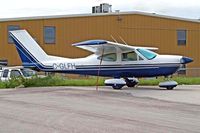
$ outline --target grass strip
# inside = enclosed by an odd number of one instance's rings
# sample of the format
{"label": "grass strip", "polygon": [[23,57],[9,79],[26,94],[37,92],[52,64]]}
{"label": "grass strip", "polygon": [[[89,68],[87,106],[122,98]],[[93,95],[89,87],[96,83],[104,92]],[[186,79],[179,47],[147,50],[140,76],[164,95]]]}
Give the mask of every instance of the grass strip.
{"label": "grass strip", "polygon": [[[19,86],[28,87],[37,87],[56,86],[95,86],[96,84],[96,78],[78,79],[69,79],[61,77],[53,76],[49,76],[44,78],[35,77],[31,79],[14,79],[4,82],[0,82],[0,88],[14,88]],[[200,85],[200,78],[196,77],[175,77],[171,79],[175,81],[180,85]],[[157,78],[159,79],[153,78],[142,78],[144,79],[139,79],[139,85],[152,86],[160,84],[158,83],[164,81],[166,81],[162,78]],[[105,78],[99,78],[99,86],[103,86]]]}

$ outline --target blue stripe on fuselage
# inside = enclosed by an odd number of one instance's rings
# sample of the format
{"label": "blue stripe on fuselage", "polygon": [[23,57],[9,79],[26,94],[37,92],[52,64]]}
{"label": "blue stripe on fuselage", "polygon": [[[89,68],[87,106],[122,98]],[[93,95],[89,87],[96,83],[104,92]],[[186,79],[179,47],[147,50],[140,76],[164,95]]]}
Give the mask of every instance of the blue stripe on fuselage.
{"label": "blue stripe on fuselage", "polygon": [[[100,74],[99,74],[100,76],[117,77],[151,77],[162,76],[166,76],[171,75],[177,71],[179,67],[178,66],[170,67],[166,67],[166,66],[164,67],[146,68],[137,68],[139,69],[130,68],[122,69],[124,68],[118,69],[112,69],[114,68],[106,69],[100,69]],[[89,75],[93,75],[96,76],[99,70],[99,69],[91,69],[85,70],[78,69],[74,70],[58,70],[55,72],[61,72],[75,74]]]}

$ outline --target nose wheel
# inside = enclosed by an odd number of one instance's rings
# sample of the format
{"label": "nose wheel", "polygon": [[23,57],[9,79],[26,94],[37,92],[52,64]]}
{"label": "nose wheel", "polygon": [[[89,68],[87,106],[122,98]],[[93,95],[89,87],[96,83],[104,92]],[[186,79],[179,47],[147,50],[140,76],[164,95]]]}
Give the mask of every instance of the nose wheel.
{"label": "nose wheel", "polygon": [[172,87],[166,87],[167,90],[173,90],[176,86]]}
{"label": "nose wheel", "polygon": [[172,90],[179,84],[175,81],[170,80],[170,78],[167,78],[167,81],[161,82],[159,83],[159,87],[164,88],[166,88],[168,90]]}

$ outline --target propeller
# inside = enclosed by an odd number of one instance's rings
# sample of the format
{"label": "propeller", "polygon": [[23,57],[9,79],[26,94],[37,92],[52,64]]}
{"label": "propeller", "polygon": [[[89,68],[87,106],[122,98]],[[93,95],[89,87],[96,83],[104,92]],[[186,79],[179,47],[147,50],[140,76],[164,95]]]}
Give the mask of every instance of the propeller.
{"label": "propeller", "polygon": [[98,72],[97,77],[96,85],[96,89],[98,92],[98,86],[99,88],[98,84],[99,86],[99,77],[101,69],[101,65],[103,60],[104,50],[104,46],[102,44],[102,51],[100,61]]}

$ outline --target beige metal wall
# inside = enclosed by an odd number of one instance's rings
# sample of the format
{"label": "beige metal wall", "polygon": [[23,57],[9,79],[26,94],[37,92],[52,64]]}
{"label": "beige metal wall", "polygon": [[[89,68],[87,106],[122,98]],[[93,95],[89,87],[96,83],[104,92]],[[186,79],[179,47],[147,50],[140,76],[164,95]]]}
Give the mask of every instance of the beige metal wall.
{"label": "beige metal wall", "polygon": [[[150,16],[131,14],[129,15],[115,15],[78,17],[60,18],[55,19],[33,20],[26,20],[16,21],[0,22],[0,59],[8,59],[10,65],[20,65],[21,63],[15,48],[12,44],[8,44],[7,35],[7,25],[19,25],[21,29],[25,29],[29,31],[29,32],[45,50],[49,54],[67,57],[79,57],[84,56],[90,54],[87,52],[71,46],[72,42],[73,43],[90,39],[101,39],[112,40],[111,35],[119,42],[123,42],[118,38],[122,38],[129,44],[144,46],[153,46],[159,48],[159,53],[166,54],[178,54],[188,56],[193,58],[194,62],[187,67],[200,67],[200,23],[170,19]],[[56,26],[56,44],[54,45],[44,44],[43,35],[43,26]],[[178,46],[177,41],[177,29],[187,29],[187,46]]]}

